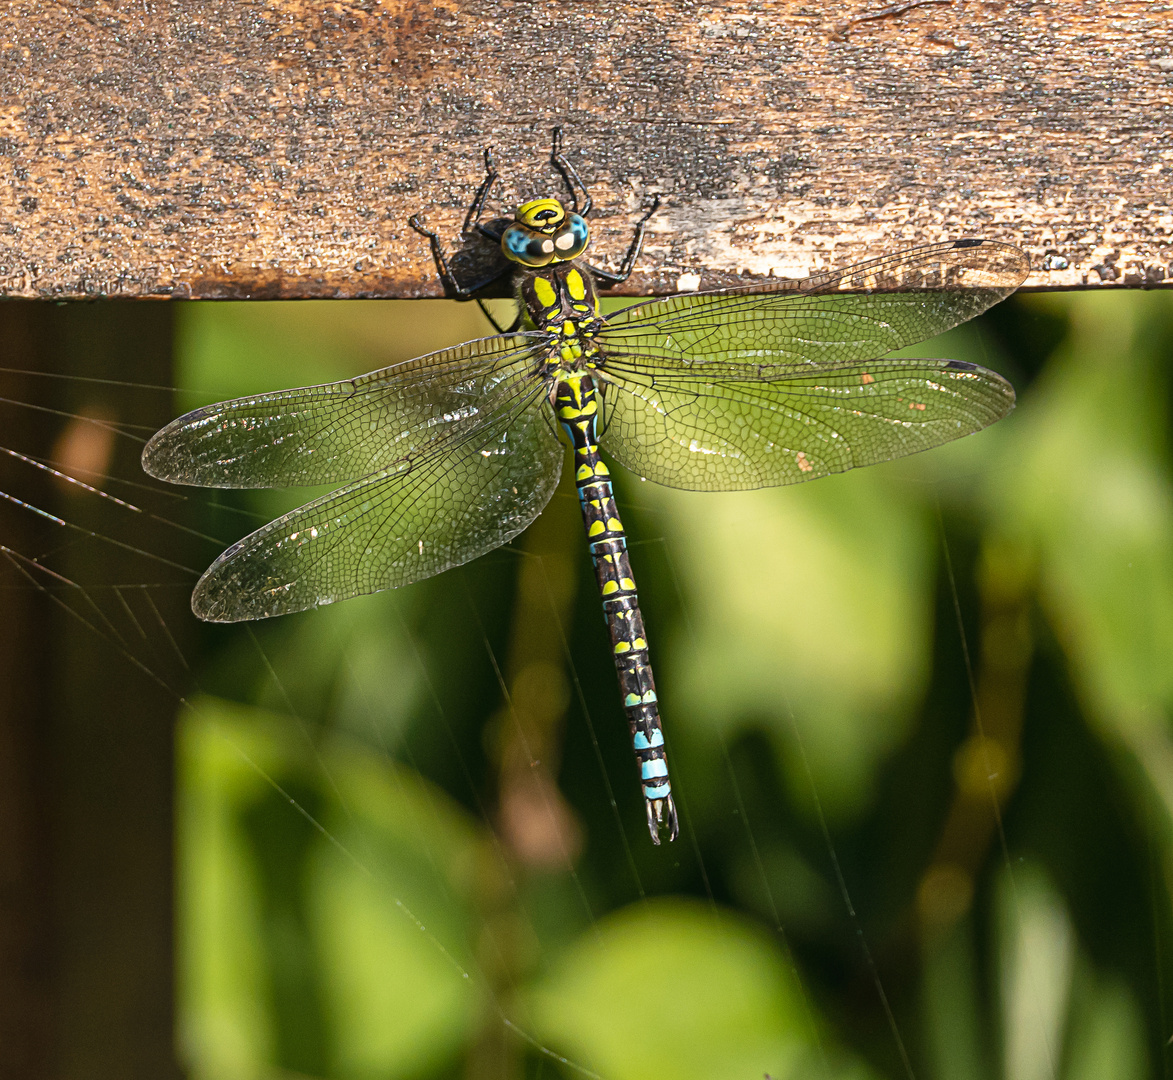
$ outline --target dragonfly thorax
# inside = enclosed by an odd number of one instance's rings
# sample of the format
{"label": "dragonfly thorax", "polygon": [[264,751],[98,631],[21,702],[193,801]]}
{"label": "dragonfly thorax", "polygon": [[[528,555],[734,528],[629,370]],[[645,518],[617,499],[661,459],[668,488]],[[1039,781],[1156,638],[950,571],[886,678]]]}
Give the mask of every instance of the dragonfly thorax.
{"label": "dragonfly thorax", "polygon": [[554,363],[571,367],[582,367],[598,351],[593,339],[605,324],[598,311],[598,299],[590,273],[574,264],[562,264],[518,273],[517,286],[518,298],[534,328],[551,334],[551,359]]}

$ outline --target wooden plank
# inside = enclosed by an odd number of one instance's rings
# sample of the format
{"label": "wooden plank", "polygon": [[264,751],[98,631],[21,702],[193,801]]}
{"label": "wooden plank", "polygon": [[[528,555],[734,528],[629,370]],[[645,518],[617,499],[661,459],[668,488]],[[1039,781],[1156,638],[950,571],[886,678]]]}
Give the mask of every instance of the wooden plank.
{"label": "wooden plank", "polygon": [[572,5],[406,0],[9,0],[0,15],[0,290],[10,296],[351,297],[439,295],[426,244],[406,224],[417,209],[452,240],[481,171],[480,149],[493,143],[504,173],[496,209],[507,213],[518,196],[554,190],[547,154],[552,125],[565,124],[570,150],[598,200],[597,247],[618,255],[631,223],[652,191],[665,194],[640,270],[624,292],[672,291],[698,273],[704,287],[746,276],[794,276],[915,243],[974,234],[1017,242],[1032,253],[1035,287],[1170,284],[1173,259],[1173,5],[1163,0],[930,0],[886,6],[871,0],[828,6],[804,0],[744,0],[690,7],[637,0]]}

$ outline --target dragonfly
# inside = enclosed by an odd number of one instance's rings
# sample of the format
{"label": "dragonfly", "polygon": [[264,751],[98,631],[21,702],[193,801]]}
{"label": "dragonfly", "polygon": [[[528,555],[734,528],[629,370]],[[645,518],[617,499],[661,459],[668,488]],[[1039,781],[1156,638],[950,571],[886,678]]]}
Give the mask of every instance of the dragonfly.
{"label": "dragonfly", "polygon": [[[490,149],[485,151],[485,175],[466,214],[462,237],[484,236],[498,246],[513,280],[519,318],[500,332],[347,380],[241,398],[191,411],[153,435],[142,454],[146,473],[172,483],[228,488],[342,485],[243,538],[218,556],[194,588],[192,610],[205,621],[230,622],[272,617],[417,582],[474,559],[516,538],[547,506],[569,456],[640,778],[651,839],[676,838],[679,830],[648,643],[624,530],[603,452],[638,476],[677,489],[724,491],[792,484],[912,454],[983,429],[1014,408],[1014,390],[998,373],[952,359],[882,358],[969,320],[1016,290],[1030,266],[1019,248],[987,239],[963,239],[917,247],[804,279],[650,299],[603,315],[598,290],[623,282],[633,272],[657,198],[643,215],[617,272],[586,263],[593,200],[563,151],[557,130],[550,160],[567,193],[524,201],[510,219],[481,220],[498,175]],[[474,294],[455,279],[439,236],[416,215],[409,224],[427,238],[445,289],[463,299]]]}

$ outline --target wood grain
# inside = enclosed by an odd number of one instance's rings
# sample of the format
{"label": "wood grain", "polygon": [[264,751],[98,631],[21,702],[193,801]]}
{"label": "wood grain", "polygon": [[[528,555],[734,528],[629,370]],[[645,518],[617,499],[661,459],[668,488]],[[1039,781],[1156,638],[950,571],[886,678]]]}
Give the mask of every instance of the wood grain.
{"label": "wood grain", "polygon": [[917,243],[974,234],[1016,242],[1032,253],[1034,287],[1173,284],[1173,5],[1159,0],[1026,0],[830,5],[804,0],[666,4],[632,0],[548,4],[395,0],[9,0],[0,11],[0,292],[25,297],[402,297],[440,294],[426,244],[406,223],[418,209],[454,244],[464,208],[482,174],[481,147],[494,144],[504,177],[493,210],[507,214],[518,196],[556,191],[548,159],[551,127],[564,124],[570,152],[597,198],[596,249],[614,265],[640,208],[654,191],[664,195],[639,271],[622,291],[639,294],[771,275],[794,276]]}

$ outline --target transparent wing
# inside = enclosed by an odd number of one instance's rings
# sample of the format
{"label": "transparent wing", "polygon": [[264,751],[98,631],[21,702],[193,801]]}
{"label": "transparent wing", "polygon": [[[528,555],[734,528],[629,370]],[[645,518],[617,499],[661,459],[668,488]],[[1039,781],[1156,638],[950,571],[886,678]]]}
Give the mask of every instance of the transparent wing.
{"label": "transparent wing", "polygon": [[673,487],[697,490],[736,490],[794,483],[914,453],[982,429],[1011,411],[1015,394],[1009,384],[994,372],[956,360],[890,359],[792,374],[774,381],[696,380],[656,380],[634,375],[606,383],[602,446],[627,468],[648,479]]}
{"label": "transparent wing", "polygon": [[818,367],[871,359],[932,337],[976,316],[1014,291],[1029,273],[1029,261],[1019,249],[993,241],[963,240],[908,250],[842,270],[772,287],[673,296],[633,306],[611,315],[597,340],[606,357],[605,368],[622,374],[633,368],[665,378],[709,377],[772,378],[793,373],[797,367]]}
{"label": "transparent wing", "polygon": [[1000,376],[976,366],[948,360],[876,360],[878,356],[942,332],[980,313],[1015,289],[1030,268],[1019,249],[988,241],[960,241],[915,249],[761,292],[742,290],[671,297],[626,309],[611,317],[597,339],[603,354],[604,422],[601,444],[622,463],[644,477],[671,486],[711,491],[787,484],[909,454],[977,431],[1013,408],[1013,390]]}
{"label": "transparent wing", "polygon": [[199,409],[175,420],[152,437],[143,451],[143,469],[154,477],[176,483],[225,488],[276,487],[345,482],[387,468],[456,428],[476,425],[510,388],[530,375],[540,335],[522,333],[481,339],[401,363],[351,380],[241,398]]}
{"label": "transparent wing", "polygon": [[192,598],[193,611],[204,620],[230,622],[284,614],[414,582],[470,560],[514,538],[541,512],[557,486],[563,455],[540,384],[517,389],[512,402],[472,432],[453,433],[389,471],[355,482],[277,519],[225,551],[199,580]]}

